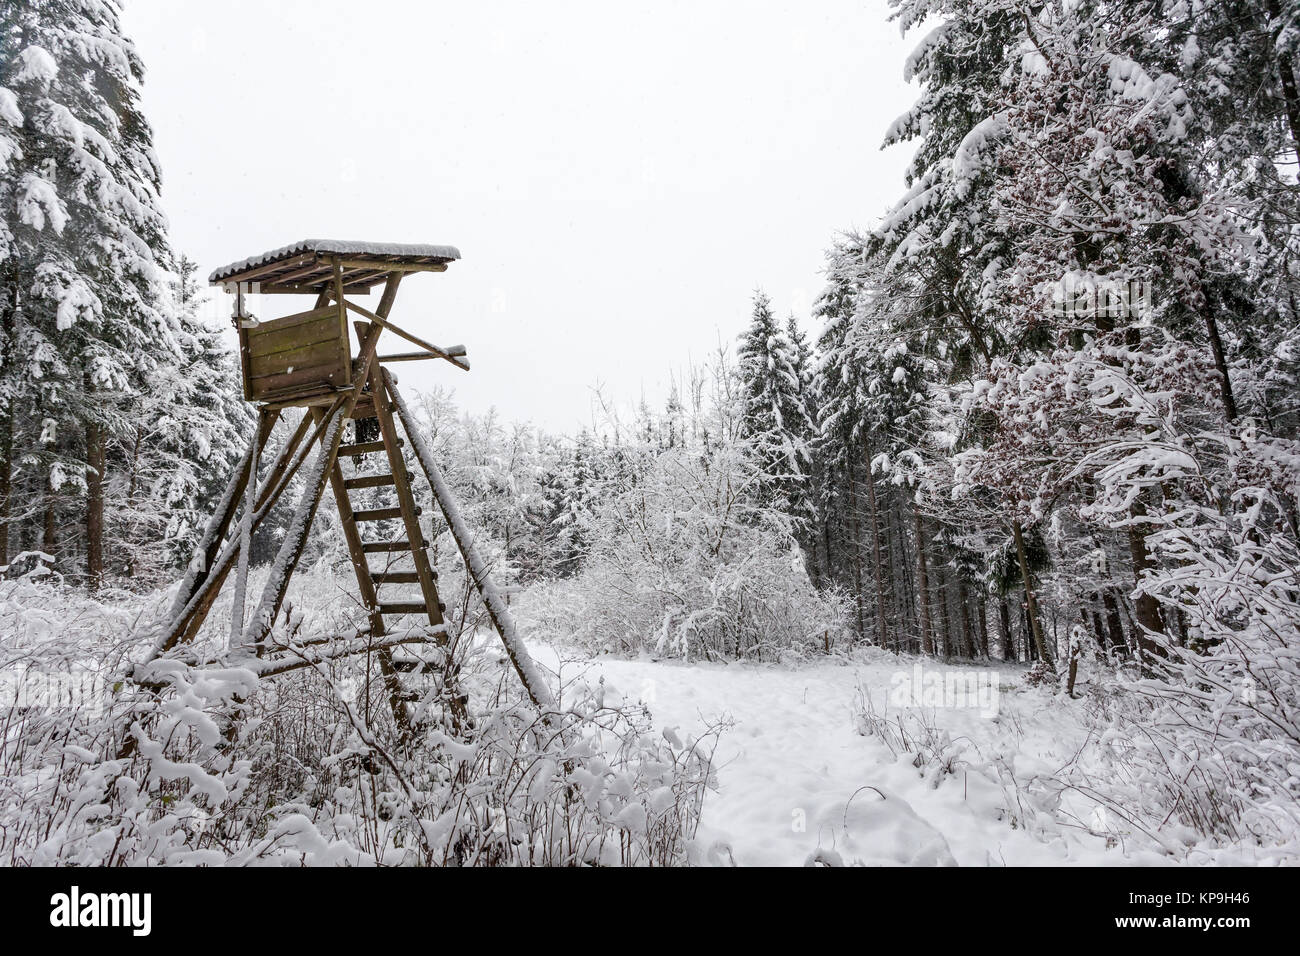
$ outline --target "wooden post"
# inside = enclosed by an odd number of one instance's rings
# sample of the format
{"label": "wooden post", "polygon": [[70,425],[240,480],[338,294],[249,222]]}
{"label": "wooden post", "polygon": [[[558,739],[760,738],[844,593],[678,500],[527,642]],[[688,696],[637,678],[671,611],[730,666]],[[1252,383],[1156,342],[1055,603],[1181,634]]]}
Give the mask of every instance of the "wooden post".
{"label": "wooden post", "polygon": [[[206,617],[239,552],[238,542],[229,542],[223,550],[217,551],[221,546],[247,477],[246,469],[234,486],[235,493],[220,521],[220,534],[214,539],[210,550],[217,555],[205,563],[187,599],[172,616],[172,623],[155,648],[153,657],[168,650],[177,643],[192,640]],[[300,444],[308,421],[304,419],[284,449],[264,488],[263,496],[253,517],[252,530],[256,528],[286,488],[302,461],[300,456],[290,468],[288,462]]]}
{"label": "wooden post", "polygon": [[[169,619],[176,619],[208,577],[229,527],[248,478],[251,458],[260,452],[260,448],[250,447],[208,524],[200,541],[197,550],[202,552],[201,558],[197,552],[189,570],[178,591],[169,614]],[[279,416],[278,412],[271,415],[264,412],[260,416],[256,442],[258,446],[264,446]]]}
{"label": "wooden post", "polygon": [[244,509],[239,530],[239,559],[232,605],[230,634],[227,651],[238,656],[243,652],[238,642],[242,636],[244,622],[246,585],[250,558],[253,521],[258,490],[257,484],[260,456],[260,424],[251,444],[252,454],[247,467],[245,485],[246,489]]}
{"label": "wooden post", "polygon": [[[341,353],[340,358],[348,373],[343,384],[348,384],[352,383],[351,372],[352,357],[351,353],[346,304],[344,297],[343,268],[340,260],[335,258],[333,268],[334,293],[337,298],[338,322],[339,320],[338,347]],[[323,305],[324,291],[317,300]]]}

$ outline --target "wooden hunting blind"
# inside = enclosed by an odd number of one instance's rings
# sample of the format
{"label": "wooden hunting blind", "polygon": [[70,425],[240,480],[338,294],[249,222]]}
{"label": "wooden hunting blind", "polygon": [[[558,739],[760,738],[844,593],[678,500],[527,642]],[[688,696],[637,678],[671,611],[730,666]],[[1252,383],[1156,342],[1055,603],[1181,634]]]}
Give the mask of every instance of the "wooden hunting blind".
{"label": "wooden hunting blind", "polygon": [[[429,359],[443,359],[463,370],[469,369],[463,346],[439,347],[394,324],[389,317],[401,282],[413,273],[440,273],[461,256],[453,246],[305,240],[215,269],[209,280],[232,295],[245,397],[259,411],[255,437],[212,517],[142,674],[153,660],[174,655],[194,639],[231,570],[236,570],[236,590],[227,655],[266,677],[355,653],[376,655],[397,724],[404,734],[411,732],[412,707],[422,701],[401,675],[427,667],[427,660],[400,658],[393,651],[403,645],[429,644],[441,649],[446,704],[458,723],[465,718],[464,701],[457,692],[444,614],[405,454],[407,443],[425,476],[510,659],[535,704],[548,704],[549,692],[535,670],[442,476],[384,364]],[[333,492],[368,626],[357,634],[296,646],[274,638],[275,621],[327,484]],[[245,624],[244,592],[251,535],[300,471],[306,484],[261,594]],[[311,309],[262,322],[247,311],[248,295],[313,295]],[[258,463],[282,414],[296,407],[304,412],[264,473]],[[382,333],[389,332],[418,347],[416,351],[378,354]],[[383,293],[372,311],[352,299],[376,290]],[[357,507],[353,496],[372,498],[391,495],[390,503],[369,500]],[[343,440],[347,422],[354,422],[352,441]]]}
{"label": "wooden hunting blind", "polygon": [[[377,286],[396,285],[394,280],[413,272],[442,272],[461,255],[451,246],[306,240],[217,269],[210,280],[234,294],[245,398],[251,401],[290,401],[326,395],[353,384],[353,356],[349,342],[348,295],[368,294]],[[309,294],[318,300],[312,309],[260,324],[244,314],[244,297],[249,294]],[[429,357],[448,357],[435,348]],[[357,310],[362,317],[371,318],[366,310]]]}

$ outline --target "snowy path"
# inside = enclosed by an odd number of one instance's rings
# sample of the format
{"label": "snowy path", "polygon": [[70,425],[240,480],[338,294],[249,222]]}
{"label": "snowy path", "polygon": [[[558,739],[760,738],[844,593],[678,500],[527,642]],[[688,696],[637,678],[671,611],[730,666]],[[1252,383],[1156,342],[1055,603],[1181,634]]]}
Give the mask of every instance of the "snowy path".
{"label": "snowy path", "polygon": [[[716,756],[720,788],[706,799],[700,836],[705,847],[717,844],[713,856],[742,865],[802,865],[816,850],[831,851],[847,862],[892,864],[1027,865],[1161,863],[1153,854],[1126,855],[1073,821],[1087,817],[1091,807],[1061,807],[1055,812],[1025,812],[1006,775],[987,769],[996,757],[1021,780],[1038,773],[1048,777],[1067,760],[1085,735],[1072,703],[1034,691],[1003,692],[999,716],[982,715],[976,708],[922,708],[923,717],[951,738],[950,751],[961,756],[955,774],[917,770],[909,753],[893,754],[885,742],[856,732],[852,706],[861,682],[882,707],[897,675],[913,663],[890,658],[859,664],[820,664],[791,668],[601,659],[560,664],[561,656],[551,648],[537,647],[538,662],[568,678],[587,668],[590,681],[604,674],[609,699],[618,695],[647,704],[657,728],[676,727],[683,738],[721,717],[735,724],[723,734]],[[1016,672],[1007,670],[998,676],[1008,689]],[[1030,829],[1012,825],[1011,816],[1030,820]]]}

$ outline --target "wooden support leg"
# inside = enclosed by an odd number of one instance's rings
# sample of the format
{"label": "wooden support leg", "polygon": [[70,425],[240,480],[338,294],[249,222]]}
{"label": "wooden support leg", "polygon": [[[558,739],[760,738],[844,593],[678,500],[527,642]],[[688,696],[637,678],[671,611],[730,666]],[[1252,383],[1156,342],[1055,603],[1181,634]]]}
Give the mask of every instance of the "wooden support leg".
{"label": "wooden support leg", "polygon": [[[208,614],[238,554],[237,542],[231,542],[219,555],[184,607],[175,617],[153,649],[150,660],[178,644],[192,640]],[[303,440],[311,419],[305,416],[281,452],[269,475],[256,512],[253,517],[253,529],[257,527],[279,498],[302,463],[304,456],[293,457]]]}
{"label": "wooden support leg", "polygon": [[513,618],[490,578],[487,565],[479,554],[439,468],[388,373],[383,371],[384,394],[391,400],[441,510],[465,561],[468,574],[479,591],[494,627],[501,638],[505,650],[525,689],[535,704],[544,711],[555,706],[553,697],[517,631]]}
{"label": "wooden support leg", "polygon": [[174,621],[181,613],[194,595],[207,579],[241,500],[249,478],[251,462],[260,456],[280,415],[279,411],[262,411],[260,415],[259,426],[255,438],[207,526],[199,544],[200,558],[196,551],[196,558],[179,588],[168,618]]}
{"label": "wooden support leg", "polygon": [[317,457],[307,477],[307,487],[299,501],[294,517],[276,557],[261,597],[244,633],[244,646],[257,646],[269,635],[302,552],[327,482],[337,459],[337,453],[347,415],[356,400],[355,394],[334,410],[331,416],[324,420],[325,427]]}

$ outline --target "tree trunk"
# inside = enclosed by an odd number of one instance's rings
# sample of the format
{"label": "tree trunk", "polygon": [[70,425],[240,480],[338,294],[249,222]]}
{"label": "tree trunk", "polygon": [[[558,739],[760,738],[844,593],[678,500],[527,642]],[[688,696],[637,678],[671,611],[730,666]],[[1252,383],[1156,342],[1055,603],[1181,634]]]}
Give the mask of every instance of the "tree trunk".
{"label": "tree trunk", "polygon": [[977,618],[978,632],[981,656],[986,661],[990,659],[990,646],[988,624],[988,616],[987,599],[982,591],[978,603],[978,613]]}
{"label": "tree trunk", "polygon": [[972,631],[972,623],[968,598],[968,594],[964,581],[958,586],[958,597],[960,608],[960,617],[963,651],[968,659],[974,659],[976,655]]}
{"label": "tree trunk", "polygon": [[57,502],[57,493],[48,491],[45,493],[43,518],[41,551],[53,559],[57,559],[57,523],[58,519]]}
{"label": "tree trunk", "polygon": [[[807,516],[807,524],[801,534],[797,535],[804,548],[807,559],[808,573],[814,588],[820,590],[824,588],[823,565],[821,551],[821,535],[818,528],[818,519],[815,513],[810,509]],[[544,579],[544,573],[538,575]]]}
{"label": "tree trunk", "polygon": [[103,489],[105,462],[105,438],[102,426],[92,422],[86,428],[87,484],[86,547],[87,586],[92,591],[98,590],[102,583],[103,567],[104,496]]}
{"label": "tree trunk", "polygon": [[864,442],[866,462],[866,481],[873,552],[873,565],[876,593],[876,611],[879,646],[884,647],[888,641],[888,635],[881,553],[880,535],[876,493],[871,463],[872,455],[869,442]]}
{"label": "tree trunk", "polygon": [[1023,641],[1024,659],[1029,662],[1042,659],[1038,650],[1038,646],[1030,635],[1034,632],[1034,627],[1031,623],[1028,596],[1026,592],[1026,599],[1021,604],[1021,632],[1024,637]]}
{"label": "tree trunk", "polygon": [[1013,524],[1013,534],[1026,597],[1026,610],[1028,615],[1030,631],[1038,654],[1041,659],[1050,664],[1052,660],[1045,643],[1039,619],[1036,599],[1029,572],[1021,524],[1016,520]]}
{"label": "tree trunk", "polygon": [[1226,419],[1230,422],[1237,420],[1238,412],[1217,322],[1209,305],[1203,311],[1214,362],[1220,378],[1220,391]]}
{"label": "tree trunk", "polygon": [[[14,422],[14,396],[10,394],[0,412],[0,565],[6,565],[10,558],[10,544],[9,521],[11,516],[13,428]],[[0,378],[0,384],[14,376],[14,344],[19,293],[19,275],[16,259],[5,271],[3,283],[0,287]]]}
{"label": "tree trunk", "polygon": [[[1159,604],[1155,597],[1140,590],[1135,600],[1135,613],[1138,626],[1135,637],[1140,656],[1144,659],[1161,656],[1163,652],[1158,639],[1164,635],[1164,629]],[[1155,567],[1145,544],[1146,533],[1136,524],[1128,524],[1128,541],[1133,566],[1135,583],[1140,584],[1144,572]],[[1131,517],[1137,519],[1146,515],[1145,504],[1139,499],[1134,501],[1130,509]]]}
{"label": "tree trunk", "polygon": [[823,516],[822,527],[823,544],[825,559],[826,584],[834,583],[832,574],[833,562],[831,536],[831,526],[833,515],[832,507],[829,499]]}
{"label": "tree trunk", "polygon": [[924,533],[924,523],[918,506],[913,500],[913,511],[917,544],[918,566],[918,580],[917,599],[921,629],[922,652],[927,655],[934,655],[934,649],[931,626],[928,591],[928,574],[926,554],[926,543]]}
{"label": "tree trunk", "polygon": [[999,602],[999,622],[1001,649],[1001,656],[1004,661],[1013,661],[1017,659],[1017,655],[1013,646],[1009,608],[1007,600],[1004,596]]}
{"label": "tree trunk", "polygon": [[1128,648],[1125,636],[1118,602],[1112,589],[1107,587],[1102,589],[1102,599],[1106,614],[1106,624],[1111,645],[1121,652],[1126,653]]}
{"label": "tree trunk", "polygon": [[942,652],[945,659],[950,659],[953,655],[952,633],[949,596],[949,583],[943,567],[943,563],[941,561],[936,567],[937,583],[942,631]]}
{"label": "tree trunk", "polygon": [[7,404],[0,414],[0,565],[8,565],[10,557],[10,546],[9,523],[11,512],[12,477],[13,421],[12,404]]}
{"label": "tree trunk", "polygon": [[[1292,137],[1294,150],[1300,157],[1300,95],[1298,91],[1296,78],[1290,60],[1284,55],[1279,55],[1277,63],[1289,128]],[[1280,30],[1285,24],[1278,0],[1267,0],[1267,7],[1271,24]]]}
{"label": "tree trunk", "polygon": [[907,635],[906,644],[908,650],[915,652],[920,650],[918,617],[915,602],[915,589],[913,584],[912,567],[906,554],[907,536],[897,500],[893,500],[886,510],[887,543],[889,547],[889,569],[892,594],[897,596],[896,608],[899,618],[900,629]]}
{"label": "tree trunk", "polygon": [[[1085,622],[1091,631],[1096,642],[1103,653],[1108,650],[1108,643],[1101,616],[1094,603],[1084,614]],[[1094,595],[1095,601],[1100,595]]]}
{"label": "tree trunk", "polygon": [[849,487],[849,511],[851,536],[850,549],[858,633],[860,639],[865,638],[865,617],[861,570],[859,508],[854,463],[849,461],[846,468]]}

